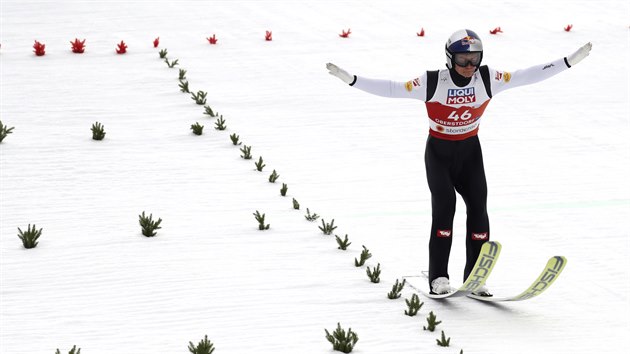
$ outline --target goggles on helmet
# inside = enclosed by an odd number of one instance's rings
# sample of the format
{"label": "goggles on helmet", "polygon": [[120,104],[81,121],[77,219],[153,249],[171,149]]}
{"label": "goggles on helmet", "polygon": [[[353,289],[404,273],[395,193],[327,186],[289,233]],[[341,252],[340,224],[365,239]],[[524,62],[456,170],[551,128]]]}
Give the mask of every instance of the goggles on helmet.
{"label": "goggles on helmet", "polygon": [[469,65],[476,66],[480,64],[482,56],[480,52],[467,52],[463,53],[453,53],[453,62],[457,65],[461,67],[465,67]]}

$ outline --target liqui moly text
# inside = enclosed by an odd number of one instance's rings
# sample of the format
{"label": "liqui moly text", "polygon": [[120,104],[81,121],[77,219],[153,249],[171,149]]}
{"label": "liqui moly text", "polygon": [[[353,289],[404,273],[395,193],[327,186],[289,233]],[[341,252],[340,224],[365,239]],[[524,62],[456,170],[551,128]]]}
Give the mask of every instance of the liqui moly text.
{"label": "liqui moly text", "polygon": [[476,101],[475,92],[474,86],[469,88],[455,89],[448,89],[448,94],[446,104],[461,104],[472,103]]}

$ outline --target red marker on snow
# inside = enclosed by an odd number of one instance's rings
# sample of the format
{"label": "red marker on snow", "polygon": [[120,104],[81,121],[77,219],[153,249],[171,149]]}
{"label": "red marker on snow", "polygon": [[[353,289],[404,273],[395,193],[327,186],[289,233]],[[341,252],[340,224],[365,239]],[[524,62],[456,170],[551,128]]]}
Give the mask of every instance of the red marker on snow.
{"label": "red marker on snow", "polygon": [[348,38],[351,33],[351,30],[349,29],[346,31],[344,30],[343,29],[341,34],[338,35],[343,38]]}
{"label": "red marker on snow", "polygon": [[80,41],[76,38],[75,37],[75,41],[70,41],[70,42],[72,46],[72,52],[75,53],[84,53],[85,47],[85,41],[87,40]]}
{"label": "red marker on snow", "polygon": [[45,44],[40,43],[39,41],[35,40],[35,43],[33,47],[34,48],[34,52],[36,56],[41,56],[45,55]]}
{"label": "red marker on snow", "polygon": [[116,53],[119,54],[125,54],[128,47],[124,42],[124,41],[120,40],[122,41],[117,45]]}

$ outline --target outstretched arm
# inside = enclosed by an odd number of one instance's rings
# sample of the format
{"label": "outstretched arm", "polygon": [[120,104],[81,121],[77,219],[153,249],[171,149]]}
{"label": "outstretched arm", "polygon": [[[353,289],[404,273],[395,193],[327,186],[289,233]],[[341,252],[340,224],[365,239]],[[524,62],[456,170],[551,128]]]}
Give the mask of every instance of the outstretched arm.
{"label": "outstretched arm", "polygon": [[589,42],[570,55],[566,57],[548,63],[536,65],[529,68],[518,70],[513,72],[499,71],[491,69],[492,87],[493,96],[507,89],[531,84],[539,82],[549,78],[575,65],[588,56],[593,45]]}
{"label": "outstretched arm", "polygon": [[328,63],[326,66],[330,74],[337,77],[344,82],[349,85],[375,95],[392,98],[410,98],[419,99],[424,101],[426,96],[426,74],[413,80],[406,82],[399,82],[388,80],[371,79],[349,74],[348,72],[332,63]]}

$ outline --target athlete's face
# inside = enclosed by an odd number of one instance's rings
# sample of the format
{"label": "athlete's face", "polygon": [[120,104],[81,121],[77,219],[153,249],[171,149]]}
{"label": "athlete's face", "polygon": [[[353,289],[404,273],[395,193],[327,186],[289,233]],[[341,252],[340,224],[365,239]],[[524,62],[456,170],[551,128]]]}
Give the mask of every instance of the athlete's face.
{"label": "athlete's face", "polygon": [[455,69],[457,73],[465,77],[469,78],[473,76],[481,59],[481,52],[472,52],[470,53],[455,53],[454,57]]}
{"label": "athlete's face", "polygon": [[467,78],[471,78],[474,74],[477,69],[477,67],[469,63],[468,64],[468,65],[464,67],[455,64],[455,71],[462,76]]}

